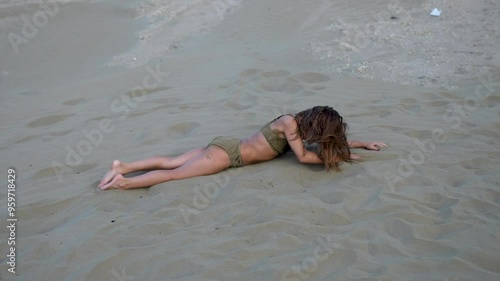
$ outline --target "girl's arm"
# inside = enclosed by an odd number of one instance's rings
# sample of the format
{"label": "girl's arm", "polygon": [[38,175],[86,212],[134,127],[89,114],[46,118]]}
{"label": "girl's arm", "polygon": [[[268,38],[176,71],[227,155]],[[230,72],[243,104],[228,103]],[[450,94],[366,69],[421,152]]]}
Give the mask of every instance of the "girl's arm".
{"label": "girl's arm", "polygon": [[354,141],[349,141],[349,147],[352,148],[362,148],[370,150],[376,150],[376,151],[380,150],[381,147],[386,147],[388,146],[384,143],[380,142],[372,142]]}
{"label": "girl's arm", "polygon": [[295,154],[297,158],[301,163],[316,164],[322,164],[324,163],[315,152],[305,149],[303,142],[300,136],[297,136],[297,123],[292,116],[284,116],[282,118],[284,125],[284,132],[287,140],[292,150]]}

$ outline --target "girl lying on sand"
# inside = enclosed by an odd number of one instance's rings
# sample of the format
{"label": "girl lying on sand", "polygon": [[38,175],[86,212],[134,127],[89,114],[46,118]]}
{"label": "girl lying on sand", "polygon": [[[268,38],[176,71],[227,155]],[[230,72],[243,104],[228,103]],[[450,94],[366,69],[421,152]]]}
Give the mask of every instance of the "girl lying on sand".
{"label": "girl lying on sand", "polygon": [[[176,157],[155,157],[132,163],[125,163],[115,160],[111,168],[102,179],[98,186],[102,189],[131,189],[152,186],[163,182],[213,174],[220,172],[230,167],[240,167],[273,159],[285,153],[291,149],[301,163],[324,164],[326,170],[334,169],[338,172],[340,162],[350,162],[360,157],[351,153],[349,148],[364,148],[370,150],[377,150],[388,145],[381,142],[370,142],[348,141],[346,135],[346,124],[336,110],[328,106],[316,106],[293,115],[283,115],[269,122],[254,134],[242,140],[229,137],[217,137],[205,147],[194,149]],[[155,170],[138,176],[126,178],[122,175],[143,170]],[[304,142],[311,144],[316,143],[320,149],[318,153],[306,149]]]}

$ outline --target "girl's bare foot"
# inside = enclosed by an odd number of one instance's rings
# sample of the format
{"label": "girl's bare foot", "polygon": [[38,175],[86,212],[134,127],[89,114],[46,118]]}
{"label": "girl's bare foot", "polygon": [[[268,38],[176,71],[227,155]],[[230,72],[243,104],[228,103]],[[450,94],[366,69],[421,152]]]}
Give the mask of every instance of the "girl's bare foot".
{"label": "girl's bare foot", "polygon": [[112,164],[112,166],[110,170],[108,171],[100,182],[98,186],[98,187],[102,189],[104,185],[108,184],[115,176],[122,173],[121,169],[120,169],[122,164],[120,161],[116,160],[114,160]]}
{"label": "girl's bare foot", "polygon": [[114,176],[114,177],[109,183],[104,185],[100,187],[102,190],[111,189],[124,189],[124,184],[123,184],[126,179],[120,174],[118,174]]}

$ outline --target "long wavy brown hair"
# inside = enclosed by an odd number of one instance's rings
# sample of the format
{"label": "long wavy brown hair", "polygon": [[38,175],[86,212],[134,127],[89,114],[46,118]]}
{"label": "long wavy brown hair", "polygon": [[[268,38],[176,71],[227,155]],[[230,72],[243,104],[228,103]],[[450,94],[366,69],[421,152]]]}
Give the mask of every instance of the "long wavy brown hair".
{"label": "long wavy brown hair", "polygon": [[318,157],[324,162],[325,168],[328,172],[332,168],[337,171],[341,170],[339,166],[340,162],[351,162],[351,155],[346,135],[347,125],[337,111],[328,106],[315,106],[315,107],[296,113],[295,118],[298,124],[297,132],[299,137],[309,144],[317,143],[319,147]]}

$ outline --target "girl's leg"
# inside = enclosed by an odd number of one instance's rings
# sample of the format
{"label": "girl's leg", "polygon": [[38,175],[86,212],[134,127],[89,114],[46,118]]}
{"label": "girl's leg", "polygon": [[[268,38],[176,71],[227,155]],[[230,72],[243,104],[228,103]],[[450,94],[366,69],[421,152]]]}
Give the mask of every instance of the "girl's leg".
{"label": "girl's leg", "polygon": [[120,174],[127,174],[133,172],[149,170],[168,169],[174,169],[181,166],[192,158],[200,155],[204,152],[205,148],[196,148],[198,149],[191,150],[179,156],[175,157],[154,157],[150,158],[140,161],[129,163],[120,163]]}
{"label": "girl's leg", "polygon": [[230,166],[230,162],[229,157],[225,151],[219,147],[211,146],[203,151],[201,154],[197,155],[178,168],[171,170],[162,170],[152,171],[148,173],[134,177],[128,178],[123,177],[121,174],[117,174],[109,183],[102,186],[101,189],[107,189],[111,188],[120,189],[129,189],[152,186],[164,182],[172,180],[184,179],[199,176],[214,174],[222,171],[226,169]]}
{"label": "girl's leg", "polygon": [[181,166],[192,158],[200,155],[204,152],[205,148],[197,148],[199,149],[194,149],[176,157],[154,157],[139,161],[130,163],[124,163],[117,160],[113,161],[112,167],[110,171],[108,171],[101,181],[98,187],[101,187],[106,184],[110,182],[116,175],[120,174],[124,175],[130,173],[140,171],[150,170],[167,169],[173,169]]}

